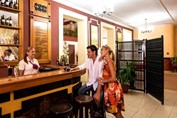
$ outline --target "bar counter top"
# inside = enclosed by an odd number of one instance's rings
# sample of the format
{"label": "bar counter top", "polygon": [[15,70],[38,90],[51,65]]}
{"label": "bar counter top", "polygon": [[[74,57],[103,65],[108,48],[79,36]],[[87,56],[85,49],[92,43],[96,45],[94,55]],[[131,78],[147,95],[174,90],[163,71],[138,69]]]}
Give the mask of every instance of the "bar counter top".
{"label": "bar counter top", "polygon": [[85,70],[81,70],[69,71],[69,72],[62,70],[58,70],[47,72],[37,73],[39,74],[28,75],[17,77],[8,77],[0,78],[0,94],[14,91],[23,89],[32,87],[41,85],[55,82],[64,80],[71,79],[75,77],[81,76],[81,75],[85,74],[86,70],[84,69]]}

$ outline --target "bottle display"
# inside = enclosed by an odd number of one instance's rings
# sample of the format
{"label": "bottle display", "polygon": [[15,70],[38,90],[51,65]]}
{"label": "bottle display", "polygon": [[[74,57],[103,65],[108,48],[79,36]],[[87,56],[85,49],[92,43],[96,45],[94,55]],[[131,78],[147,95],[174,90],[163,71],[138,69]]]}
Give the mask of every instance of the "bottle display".
{"label": "bottle display", "polygon": [[18,34],[15,34],[13,38],[14,38],[13,41],[14,39],[14,44],[19,44],[19,38]]}
{"label": "bottle display", "polygon": [[[19,3],[17,2],[23,3],[23,1],[15,0],[0,0],[0,56],[5,54],[3,54],[3,53],[6,48],[10,48],[18,61],[19,53],[21,49],[19,45],[20,45],[20,37],[19,37],[22,33],[23,32],[19,29],[21,28],[19,24],[21,24],[21,19],[23,18],[19,16],[21,15],[22,17],[22,13],[20,8],[19,7]],[[10,76],[10,73],[9,74]]]}
{"label": "bottle display", "polygon": [[9,18],[6,18],[5,21],[5,25],[9,26]]}
{"label": "bottle display", "polygon": [[16,0],[14,4],[14,9],[18,9],[18,0]]}
{"label": "bottle display", "polygon": [[5,0],[1,0],[1,5],[0,3],[1,6],[5,6]]}
{"label": "bottle display", "polygon": [[14,0],[11,0],[9,4],[9,7],[12,8],[13,8],[13,4],[14,6],[13,1]]}
{"label": "bottle display", "polygon": [[1,25],[5,25],[5,19],[3,14],[1,17]]}
{"label": "bottle display", "polygon": [[13,26],[13,21],[11,16],[6,18],[5,17],[4,15],[1,16],[1,20],[0,24],[3,25],[9,26]]}
{"label": "bottle display", "polygon": [[0,6],[13,8],[14,9],[18,9],[18,0],[13,1],[15,0],[0,0]]}
{"label": "bottle display", "polygon": [[57,59],[57,67],[59,64],[59,56]]}
{"label": "bottle display", "polygon": [[12,19],[10,15],[9,20],[9,26],[12,26]]}
{"label": "bottle display", "polygon": [[5,0],[5,6],[8,7],[9,7],[9,0]]}

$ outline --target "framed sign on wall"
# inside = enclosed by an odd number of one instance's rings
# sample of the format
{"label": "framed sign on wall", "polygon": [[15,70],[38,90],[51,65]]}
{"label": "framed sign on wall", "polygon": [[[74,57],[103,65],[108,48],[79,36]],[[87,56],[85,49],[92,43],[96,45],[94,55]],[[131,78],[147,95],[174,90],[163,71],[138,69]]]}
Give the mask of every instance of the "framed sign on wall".
{"label": "framed sign on wall", "polygon": [[32,14],[38,16],[45,17],[46,18],[50,18],[51,14],[51,6],[50,2],[48,2],[44,0],[30,0],[30,14]]}
{"label": "framed sign on wall", "polygon": [[35,58],[41,63],[50,63],[51,59],[51,23],[49,19],[47,19],[40,17],[35,16],[31,16],[30,23],[31,23],[30,26],[30,45],[36,49],[36,54]]}

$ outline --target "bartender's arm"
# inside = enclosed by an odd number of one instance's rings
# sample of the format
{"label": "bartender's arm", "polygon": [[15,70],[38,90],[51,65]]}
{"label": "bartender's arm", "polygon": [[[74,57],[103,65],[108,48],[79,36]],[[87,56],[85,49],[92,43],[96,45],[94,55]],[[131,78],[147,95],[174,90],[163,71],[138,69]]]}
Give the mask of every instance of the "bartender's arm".
{"label": "bartender's arm", "polygon": [[19,76],[23,76],[24,74],[24,70],[19,70],[19,74],[18,72]]}

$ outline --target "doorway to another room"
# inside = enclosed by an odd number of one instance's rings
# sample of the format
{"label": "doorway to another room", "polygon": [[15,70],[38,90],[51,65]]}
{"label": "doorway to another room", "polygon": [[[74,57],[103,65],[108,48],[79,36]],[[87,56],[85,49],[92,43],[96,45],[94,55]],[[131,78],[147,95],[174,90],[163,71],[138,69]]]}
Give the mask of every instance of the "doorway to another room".
{"label": "doorway to another room", "polygon": [[[75,64],[80,64],[84,62],[87,57],[86,50],[80,51],[77,50],[82,49],[86,49],[86,48],[88,45],[88,40],[87,42],[88,37],[87,30],[87,17],[71,11],[61,8],[59,8],[59,34],[63,34],[63,35],[59,35],[59,57],[66,54],[64,52],[67,52],[68,59],[68,63]],[[72,36],[76,36],[75,38],[71,37],[67,37],[67,40],[66,37],[64,35],[65,31],[64,33],[64,27],[60,27],[66,23],[68,22],[69,24],[68,28],[69,27],[71,28],[70,32]],[[67,51],[64,51],[64,46],[66,46]],[[81,57],[83,58],[78,58]],[[72,30],[73,29],[75,30]]]}

